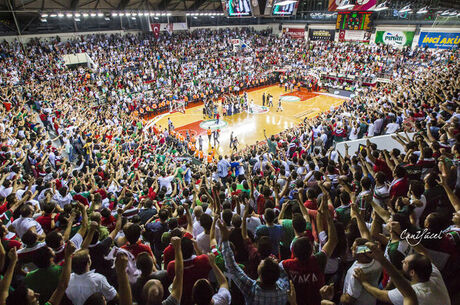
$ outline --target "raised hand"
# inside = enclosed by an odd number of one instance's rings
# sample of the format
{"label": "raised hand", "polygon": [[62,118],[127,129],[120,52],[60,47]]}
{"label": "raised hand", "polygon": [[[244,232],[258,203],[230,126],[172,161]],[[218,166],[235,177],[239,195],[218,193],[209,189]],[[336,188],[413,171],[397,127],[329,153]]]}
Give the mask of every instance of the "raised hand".
{"label": "raised hand", "polygon": [[219,228],[221,233],[222,241],[227,241],[229,240],[230,232],[224,223],[220,220],[219,219],[218,224]]}
{"label": "raised hand", "polygon": [[74,252],[75,252],[76,248],[75,244],[71,241],[68,241],[65,247],[64,254],[65,252],[65,258],[68,259],[71,257]]}
{"label": "raised hand", "polygon": [[120,271],[122,271],[126,270],[128,263],[128,255],[125,253],[121,251],[119,253],[118,251],[115,261],[115,268]]}

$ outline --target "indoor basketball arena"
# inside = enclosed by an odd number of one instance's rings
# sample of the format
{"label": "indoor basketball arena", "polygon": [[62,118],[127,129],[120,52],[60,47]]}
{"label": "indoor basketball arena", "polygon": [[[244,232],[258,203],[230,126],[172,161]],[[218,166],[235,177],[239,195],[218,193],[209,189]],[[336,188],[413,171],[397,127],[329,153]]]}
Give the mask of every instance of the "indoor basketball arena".
{"label": "indoor basketball arena", "polygon": [[460,305],[460,1],[451,0],[0,0],[0,305],[390,305]]}

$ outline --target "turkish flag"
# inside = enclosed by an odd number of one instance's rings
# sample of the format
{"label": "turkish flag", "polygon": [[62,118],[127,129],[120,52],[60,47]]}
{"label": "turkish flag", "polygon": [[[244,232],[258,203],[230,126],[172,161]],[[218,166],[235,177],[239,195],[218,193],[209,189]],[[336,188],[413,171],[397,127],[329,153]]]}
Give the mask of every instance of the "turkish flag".
{"label": "turkish flag", "polygon": [[156,39],[157,37],[158,39],[160,32],[160,24],[158,23],[151,23],[151,30],[153,33]]}

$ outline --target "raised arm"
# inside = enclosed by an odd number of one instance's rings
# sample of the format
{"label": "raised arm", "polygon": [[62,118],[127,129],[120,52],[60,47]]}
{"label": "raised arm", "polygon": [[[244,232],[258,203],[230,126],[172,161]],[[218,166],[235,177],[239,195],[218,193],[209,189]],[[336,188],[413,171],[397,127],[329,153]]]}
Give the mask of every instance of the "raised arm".
{"label": "raised arm", "polygon": [[219,288],[224,288],[229,289],[228,281],[227,280],[225,276],[218,266],[216,264],[215,259],[215,255],[211,253],[209,254],[208,255],[209,261],[213,271],[216,279],[219,286]]}
{"label": "raised arm", "polygon": [[125,253],[120,251],[117,254],[115,262],[115,266],[118,284],[119,305],[132,305],[132,294],[130,285],[128,277],[126,270],[128,263],[128,257]]}
{"label": "raised arm", "polygon": [[72,226],[76,216],[74,211],[72,213],[68,219],[67,225],[63,235],[63,241],[66,242],[69,240]]}
{"label": "raised arm", "polygon": [[447,178],[447,171],[444,162],[440,161],[438,165],[441,172],[440,179],[438,182],[444,189],[448,196],[450,202],[454,208],[456,212],[460,211],[460,198],[458,198],[448,184]]}
{"label": "raised arm", "polygon": [[246,202],[245,209],[243,216],[242,223],[242,228],[241,232],[243,240],[245,240],[249,239],[247,231],[247,219],[249,215],[249,202]]}
{"label": "raised arm", "polygon": [[[325,214],[327,220],[328,230],[328,239],[326,243],[322,249],[329,258],[332,254],[338,242],[336,230],[332,217],[328,211],[327,208]],[[321,218],[322,216],[321,214],[317,216],[317,218]],[[324,209],[323,212],[324,214]]]}
{"label": "raised arm", "polygon": [[376,202],[372,201],[370,202],[372,206],[372,207],[374,210],[386,224],[389,221],[390,217],[390,213],[378,204]]}
{"label": "raised arm", "polygon": [[353,218],[356,218],[359,231],[362,237],[370,241],[372,240],[371,235],[368,228],[367,227],[359,210],[358,209],[357,205],[354,203],[352,203],[351,206],[351,213]]}
{"label": "raised arm", "polygon": [[171,291],[171,295],[175,298],[177,302],[179,302],[182,296],[183,282],[183,273],[184,269],[183,258],[181,247],[181,239],[178,237],[172,237],[171,242],[174,248],[175,254],[175,276],[172,285]]}
{"label": "raised arm", "polygon": [[78,203],[78,206],[80,210],[82,215],[82,219],[80,228],[78,232],[82,237],[85,236],[88,226],[88,215],[86,209],[84,205],[80,203]]}
{"label": "raised arm", "polygon": [[58,285],[56,289],[53,293],[48,302],[52,305],[59,305],[64,296],[66,288],[67,289],[70,278],[72,263],[72,255],[76,249],[75,245],[70,241],[66,244],[64,252],[65,254],[65,259],[63,268],[60,276]]}
{"label": "raised arm", "polygon": [[[378,261],[390,276],[394,285],[401,293],[403,297],[403,305],[418,305],[417,297],[411,285],[396,268],[393,264],[392,264],[385,258],[383,253],[375,243],[369,242],[365,244],[371,251],[368,255]],[[388,295],[388,290],[381,290],[378,288],[373,286],[367,281],[366,276],[362,269],[358,268],[355,272],[354,276],[359,280],[366,291],[379,300],[388,303],[392,303]]]}
{"label": "raised arm", "polygon": [[216,231],[216,227],[217,223],[218,215],[214,215],[212,225],[210,231],[210,247],[217,246]]}
{"label": "raised arm", "polygon": [[6,269],[4,276],[3,274],[3,278],[0,282],[0,304],[5,304],[8,296],[9,290],[13,276],[16,264],[18,260],[18,257],[16,252],[16,248],[11,248],[9,252],[8,251],[9,264]]}

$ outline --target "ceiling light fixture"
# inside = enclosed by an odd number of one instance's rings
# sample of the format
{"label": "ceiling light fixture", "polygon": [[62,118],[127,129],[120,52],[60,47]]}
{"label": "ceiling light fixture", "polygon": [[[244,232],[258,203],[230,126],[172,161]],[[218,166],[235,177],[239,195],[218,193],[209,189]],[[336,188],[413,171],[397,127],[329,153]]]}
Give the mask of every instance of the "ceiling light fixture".
{"label": "ceiling light fixture", "polygon": [[411,7],[409,6],[411,5],[407,5],[398,11],[400,12],[398,13],[408,13],[412,11]]}
{"label": "ceiling light fixture", "polygon": [[282,1],[275,4],[275,6],[283,6],[291,4],[298,2],[294,0],[284,0],[286,1]]}
{"label": "ceiling light fixture", "polygon": [[386,10],[388,9],[387,2],[387,1],[384,2],[379,4],[374,8],[370,10],[375,11],[377,11],[375,12]]}
{"label": "ceiling light fixture", "polygon": [[351,4],[349,0],[347,0],[343,2],[342,5],[338,6],[337,9],[338,10],[345,10],[353,8],[354,6],[355,5]]}

